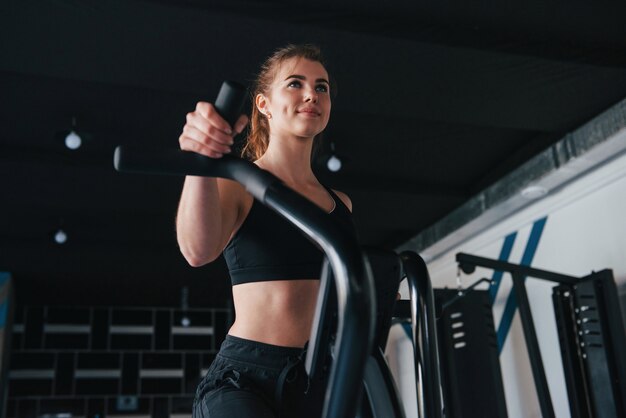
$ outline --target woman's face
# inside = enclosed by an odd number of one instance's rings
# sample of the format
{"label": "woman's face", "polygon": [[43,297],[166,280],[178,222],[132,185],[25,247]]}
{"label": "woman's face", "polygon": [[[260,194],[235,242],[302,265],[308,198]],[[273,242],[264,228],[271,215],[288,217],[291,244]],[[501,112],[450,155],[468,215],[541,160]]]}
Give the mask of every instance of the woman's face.
{"label": "woman's face", "polygon": [[303,138],[312,138],[324,130],[329,120],[331,105],[327,72],[321,63],[302,58],[294,57],[283,62],[267,95],[258,95],[257,100],[257,105],[260,111],[269,117],[270,130],[272,135],[291,135]]}

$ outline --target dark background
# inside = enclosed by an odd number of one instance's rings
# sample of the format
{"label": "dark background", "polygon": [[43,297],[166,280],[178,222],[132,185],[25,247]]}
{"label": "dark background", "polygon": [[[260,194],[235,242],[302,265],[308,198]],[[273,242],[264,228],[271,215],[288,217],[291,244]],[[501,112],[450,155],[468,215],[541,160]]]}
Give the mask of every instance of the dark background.
{"label": "dark background", "polygon": [[[355,218],[363,244],[394,247],[433,224],[466,200],[626,96],[626,4],[608,6],[594,2],[478,2],[353,1],[343,2],[221,1],[56,1],[4,0],[0,5],[0,270],[12,272],[21,304],[136,305],[179,305],[181,287],[189,286],[191,306],[226,306],[230,284],[222,261],[195,270],[185,264],[175,242],[174,219],[182,178],[117,174],[112,167],[113,148],[120,143],[152,148],[175,146],[186,115],[199,99],[213,99],[223,79],[251,81],[261,61],[277,47],[290,43],[311,42],[322,46],[338,91],[326,136],[344,159],[344,170],[333,175],[324,168],[329,143],[324,146],[314,166],[322,181],[351,195]],[[79,151],[66,150],[63,140],[74,119],[84,142]],[[68,242],[60,247],[51,238],[58,227],[68,232]]]}

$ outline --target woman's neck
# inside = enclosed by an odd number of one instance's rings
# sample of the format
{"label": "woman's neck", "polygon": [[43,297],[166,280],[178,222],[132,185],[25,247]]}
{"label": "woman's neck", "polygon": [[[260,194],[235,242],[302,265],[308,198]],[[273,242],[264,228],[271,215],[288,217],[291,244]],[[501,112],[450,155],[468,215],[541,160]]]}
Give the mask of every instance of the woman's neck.
{"label": "woman's neck", "polygon": [[305,184],[317,181],[311,167],[312,139],[298,138],[290,138],[270,137],[269,145],[263,156],[256,161],[260,167],[269,171],[288,184]]}

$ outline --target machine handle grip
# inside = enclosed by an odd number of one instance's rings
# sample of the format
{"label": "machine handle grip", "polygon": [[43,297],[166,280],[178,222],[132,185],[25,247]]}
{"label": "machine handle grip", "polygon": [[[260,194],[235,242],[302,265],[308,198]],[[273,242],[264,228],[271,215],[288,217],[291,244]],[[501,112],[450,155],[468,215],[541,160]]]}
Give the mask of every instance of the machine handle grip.
{"label": "machine handle grip", "polygon": [[214,105],[219,114],[233,127],[238,118],[241,114],[246,99],[247,93],[246,87],[236,82],[227,80],[223,82],[217,97],[215,101]]}

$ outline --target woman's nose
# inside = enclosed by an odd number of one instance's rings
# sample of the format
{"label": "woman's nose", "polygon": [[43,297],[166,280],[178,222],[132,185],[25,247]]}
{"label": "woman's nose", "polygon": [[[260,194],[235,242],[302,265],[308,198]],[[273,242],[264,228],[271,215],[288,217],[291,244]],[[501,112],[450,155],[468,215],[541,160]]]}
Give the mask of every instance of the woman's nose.
{"label": "woman's nose", "polygon": [[316,90],[314,89],[308,89],[306,93],[305,100],[306,102],[310,101],[314,103],[317,103],[318,99],[318,95]]}

